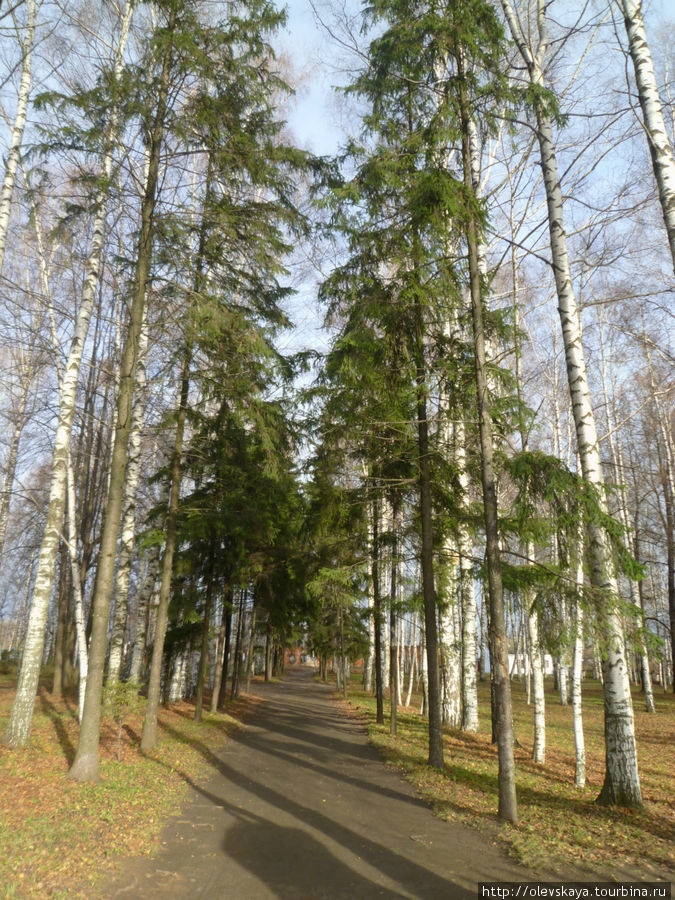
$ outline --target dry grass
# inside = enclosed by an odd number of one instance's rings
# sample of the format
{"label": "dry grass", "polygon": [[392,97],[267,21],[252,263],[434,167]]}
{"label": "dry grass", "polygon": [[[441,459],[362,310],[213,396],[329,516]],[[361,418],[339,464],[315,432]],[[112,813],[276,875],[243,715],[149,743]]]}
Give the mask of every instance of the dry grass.
{"label": "dry grass", "polygon": [[[604,776],[603,702],[600,684],[587,681],[584,686],[584,725],[587,761],[587,787],[581,791],[574,787],[574,745],[571,707],[562,707],[547,684],[547,749],[545,766],[536,766],[531,759],[533,734],[532,707],[527,707],[522,685],[513,683],[515,732],[521,746],[516,751],[517,777],[520,824],[499,826],[499,834],[519,862],[536,869],[575,867],[618,877],[673,878],[675,840],[675,699],[672,694],[657,694],[657,714],[647,715],[639,692],[634,697],[639,763],[645,808],[638,810],[619,810],[595,804]],[[496,747],[490,742],[489,688],[485,682],[480,685],[480,731],[474,735],[448,729],[445,734],[445,769],[443,774],[426,766],[427,724],[414,710],[399,711],[398,737],[390,738],[388,725],[376,726],[374,701],[356,688],[351,701],[365,714],[373,743],[383,751],[388,761],[403,771],[443,818],[461,820],[493,831],[496,827],[497,769]]]}
{"label": "dry grass", "polygon": [[[236,702],[224,713],[206,716],[199,726],[192,721],[194,707],[184,702],[159,711],[160,739],[156,751],[147,756],[140,753],[141,713],[131,717],[123,729],[120,763],[117,759],[117,728],[112,721],[103,721],[101,744],[101,783],[97,785],[78,784],[65,778],[77,744],[76,699],[57,699],[41,689],[37,700],[30,745],[21,751],[0,748],[0,894],[5,897],[38,898],[76,898],[88,896],[88,888],[109,870],[116,856],[151,854],[157,849],[159,832],[168,815],[178,809],[187,789],[186,778],[197,778],[207,766],[196,743],[213,748],[221,745],[255,702],[252,697]],[[6,680],[0,686],[0,730],[4,731],[13,694]]]}

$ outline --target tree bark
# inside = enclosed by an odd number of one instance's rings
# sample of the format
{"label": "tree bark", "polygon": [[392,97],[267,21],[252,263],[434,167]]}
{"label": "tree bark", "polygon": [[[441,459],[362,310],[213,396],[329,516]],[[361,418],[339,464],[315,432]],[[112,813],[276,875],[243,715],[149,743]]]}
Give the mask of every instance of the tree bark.
{"label": "tree bark", "polygon": [[[85,269],[85,279],[80,306],[63,377],[59,386],[59,415],[53,451],[50,493],[45,525],[40,549],[22,661],[15,699],[4,740],[11,747],[23,746],[29,737],[43,649],[45,628],[52,589],[55,563],[66,502],[67,462],[79,371],[98,283],[101,252],[104,241],[107,191],[103,189],[97,192],[91,246]],[[119,110],[113,107],[107,132],[102,172],[105,181],[109,180],[119,128]],[[133,4],[128,4],[122,20],[122,27],[115,55],[115,78],[120,77]]]}
{"label": "tree bark", "polygon": [[390,655],[390,664],[389,668],[390,680],[389,684],[390,692],[390,735],[397,735],[397,706],[399,691],[399,679],[397,657],[397,635],[396,630],[397,618],[396,614],[398,562],[398,508],[394,501],[392,507],[392,528],[393,536],[391,562],[389,619],[390,639],[389,643]]}
{"label": "tree bark", "polygon": [[444,764],[442,735],[438,635],[436,619],[437,606],[434,579],[433,523],[429,453],[427,385],[427,375],[424,354],[424,340],[423,313],[418,299],[416,312],[417,328],[415,353],[417,406],[418,484],[421,527],[421,566],[427,664],[427,703],[429,740],[428,765],[442,769]]}
{"label": "tree bark", "polygon": [[630,54],[634,68],[639,100],[643,115],[643,122],[651,157],[670,248],[674,271],[675,271],[675,159],[664,119],[651,55],[647,41],[642,12],[642,0],[621,0],[621,4],[628,41]]}
{"label": "tree bark", "polygon": [[177,540],[177,525],[181,483],[182,479],[182,454],[189,388],[191,353],[187,349],[184,354],[181,378],[181,386],[171,467],[169,502],[167,515],[166,534],[162,564],[159,597],[148,686],[148,699],[141,740],[141,748],[145,753],[155,748],[157,738],[157,719],[160,696],[160,680],[165,639],[168,620],[168,614],[173,568],[173,561]]}
{"label": "tree bark", "polygon": [[32,53],[37,14],[37,0],[27,0],[27,21],[22,48],[22,70],[16,111],[5,168],[5,172],[0,197],[0,274],[3,267],[11,207],[24,130],[26,122],[31,82]]}
{"label": "tree bark", "polygon": [[574,621],[575,631],[573,665],[572,694],[573,721],[575,745],[575,786],[582,789],[585,785],[586,767],[582,709],[582,693],[581,689],[583,661],[583,611],[579,596],[583,587],[583,554],[580,548],[576,574],[577,596],[574,612]]}
{"label": "tree bark", "polygon": [[145,412],[147,399],[145,362],[148,340],[147,314],[144,318],[140,336],[136,372],[136,387],[129,441],[127,471],[124,489],[123,510],[119,552],[115,582],[113,627],[111,632],[108,672],[108,683],[113,684],[118,682],[121,674],[124,639],[127,621],[129,583],[135,538],[135,521],[138,485],[141,471],[142,433],[145,421]]}
{"label": "tree bark", "polygon": [[376,722],[384,725],[384,702],[381,637],[382,633],[382,608],[380,590],[380,565],[379,504],[375,498],[372,504],[372,529],[371,570],[373,597],[374,640],[374,663],[376,710]]}
{"label": "tree bark", "polygon": [[[605,639],[602,663],[605,707],[606,776],[598,802],[638,807],[642,802],[638,771],[632,706],[622,625],[615,603],[617,588],[611,554],[606,535],[596,522],[589,523],[589,553],[591,561],[591,581],[596,593]],[[542,105],[538,104],[535,109],[537,118],[537,131],[547,203],[550,241],[571,400],[583,477],[598,491],[598,502],[604,506],[603,488],[604,484],[593,408],[591,401],[582,343],[580,322],[569,263],[564,222],[562,193],[554,147],[552,120]],[[531,52],[521,31],[509,0],[501,1],[512,35],[527,66],[531,84],[545,86],[542,64],[547,48],[545,0],[538,0],[538,44],[536,54]]]}
{"label": "tree bark", "polygon": [[[201,722],[203,703],[203,696],[207,670],[209,650],[210,628],[215,582],[215,563],[216,541],[212,538],[207,571],[208,580],[205,597],[204,618],[201,640],[199,667],[198,671],[194,718],[195,722]],[[214,685],[214,695],[216,694]]]}
{"label": "tree bark", "polygon": [[[69,773],[70,778],[80,781],[99,781],[99,747],[102,686],[117,540],[121,519],[135,378],[139,344],[144,315],[146,288],[152,256],[153,232],[161,147],[164,135],[172,44],[168,42],[164,51],[157,104],[149,136],[148,173],[141,209],[141,223],[128,328],[120,370],[120,388],[116,406],[117,418],[110,471],[110,481],[92,602],[93,622],[90,651],[90,668],[84,712],[76,756]],[[156,652],[160,634],[159,616],[154,648]],[[150,747],[142,738],[142,748],[147,751]],[[152,710],[150,684],[148,710]],[[158,684],[153,699],[158,700]],[[149,717],[146,711],[144,731]],[[174,19],[172,14],[169,30]]]}
{"label": "tree bark", "polygon": [[[486,370],[485,335],[483,321],[483,306],[478,257],[479,242],[475,216],[472,210],[468,210],[466,232],[469,262],[471,305],[475,355],[475,370],[481,455],[481,475],[486,535],[486,549],[490,611],[490,641],[492,678],[495,692],[496,726],[499,767],[499,790],[498,813],[500,819],[516,823],[518,819],[515,785],[515,768],[513,750],[513,727],[506,636],[504,602],[499,541],[497,496],[493,457],[493,440]],[[460,118],[462,134],[462,157],[464,184],[469,197],[474,193],[469,142],[469,116],[464,85],[459,85]],[[457,59],[458,67],[461,71],[461,62]]]}

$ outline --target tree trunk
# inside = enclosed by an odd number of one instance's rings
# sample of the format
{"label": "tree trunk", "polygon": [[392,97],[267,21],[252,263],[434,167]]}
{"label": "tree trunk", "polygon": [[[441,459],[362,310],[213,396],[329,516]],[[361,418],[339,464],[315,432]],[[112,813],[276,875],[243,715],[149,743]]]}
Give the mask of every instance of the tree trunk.
{"label": "tree trunk", "polygon": [[72,575],[71,575],[75,626],[77,642],[79,673],[78,688],[78,719],[82,722],[88,674],[88,650],[84,618],[84,608],[80,570],[77,551],[76,507],[74,483],[74,476],[71,457],[69,452],[68,459],[67,486],[68,497],[67,504],[67,514],[68,532],[67,543]]}
{"label": "tree trunk", "polygon": [[444,765],[440,697],[439,654],[436,614],[436,600],[433,565],[433,528],[427,408],[427,376],[424,355],[422,314],[418,300],[417,319],[416,371],[418,435],[418,475],[419,505],[421,524],[421,560],[427,666],[427,704],[429,732],[428,765],[442,769]]}
{"label": "tree trunk", "polygon": [[13,411],[14,425],[8,451],[0,497],[0,560],[2,560],[7,528],[9,517],[9,509],[17,462],[20,440],[26,420],[25,416],[30,379],[22,379],[21,392],[17,410]]}
{"label": "tree trunk", "polygon": [[392,502],[392,525],[393,537],[391,555],[390,598],[389,620],[390,638],[389,642],[390,652],[390,664],[389,668],[390,680],[390,735],[397,735],[397,706],[399,690],[399,684],[397,654],[397,626],[396,605],[397,601],[398,549],[397,535],[398,529],[398,510],[396,502]]}
{"label": "tree trunk", "polygon": [[[117,540],[121,517],[138,350],[144,315],[146,288],[151,264],[155,209],[161,146],[163,140],[169,81],[169,66],[173,47],[168,41],[164,54],[158,101],[150,136],[148,176],[141,208],[141,224],[128,329],[120,370],[120,388],[117,403],[117,419],[110,472],[110,481],[92,602],[93,622],[90,652],[90,668],[85,707],[76,756],[69,773],[70,778],[80,781],[99,781],[99,747],[102,686]],[[156,739],[156,713],[159,696],[159,658],[153,686],[151,673],[147,708],[141,745],[146,752],[153,747]],[[162,652],[164,634],[160,626],[162,620],[162,596],[160,592],[160,607],[153,651],[153,664],[159,643]],[[173,558],[173,547],[169,548],[168,534],[165,557]],[[168,605],[169,570],[165,601]],[[177,464],[180,482],[180,457]],[[177,510],[178,495],[175,500]]]}
{"label": "tree trunk", "polygon": [[148,549],[146,570],[144,580],[136,596],[136,625],[128,676],[130,681],[139,682],[143,673],[147,648],[150,602],[155,590],[160,568],[160,559],[161,549],[159,545],[155,545]]}
{"label": "tree trunk", "polygon": [[[44,633],[53,583],[54,567],[66,502],[67,462],[79,371],[98,283],[100,260],[105,228],[107,189],[101,189],[96,196],[91,246],[85,269],[85,278],[82,297],[63,377],[59,386],[59,415],[53,451],[50,493],[46,519],[39,555],[23,655],[15,699],[4,740],[9,746],[22,747],[29,737],[44,642]],[[106,148],[102,168],[103,180],[107,182],[112,171],[113,151],[118,138],[119,112],[113,107],[106,137]],[[128,4],[123,20],[115,57],[115,78],[120,77],[133,4]]]}
{"label": "tree trunk", "polygon": [[[194,722],[201,722],[204,688],[207,670],[209,650],[210,628],[215,582],[215,563],[216,541],[212,537],[208,568],[207,573],[208,579],[205,598],[204,619],[201,639],[199,667],[198,672],[194,718]],[[214,687],[214,696],[217,694]]]}
{"label": "tree trunk", "polygon": [[240,692],[240,683],[242,646],[244,633],[245,605],[246,599],[246,589],[242,588],[240,592],[238,609],[237,626],[235,649],[233,660],[233,667],[231,689],[231,699],[238,697]]}
{"label": "tree trunk", "polygon": [[[539,631],[538,611],[532,605],[532,599],[527,591],[523,598],[527,608],[529,640],[530,644],[530,666],[532,674],[534,717],[534,727],[533,758],[535,763],[544,765],[545,761],[546,733],[544,678],[542,664],[542,655]],[[534,547],[530,545],[528,549],[528,557],[533,558]]]}
{"label": "tree trunk", "polygon": [[[642,802],[638,771],[632,706],[622,625],[615,603],[617,589],[611,553],[606,536],[598,524],[591,522],[589,526],[589,547],[591,563],[591,581],[596,593],[605,640],[602,662],[605,708],[606,777],[598,802],[638,807]],[[604,484],[595,423],[582,344],[580,323],[569,263],[564,222],[562,193],[554,147],[552,121],[542,104],[536,106],[537,132],[547,204],[551,250],[564,344],[569,387],[583,477],[598,490],[598,501],[604,505],[603,488]],[[501,0],[512,35],[527,66],[531,84],[545,86],[542,65],[547,45],[545,3],[539,0],[538,28],[539,38],[536,56],[529,50],[508,0]]]}
{"label": "tree trunk", "polygon": [[115,583],[113,627],[111,636],[108,671],[108,683],[114,684],[119,681],[121,671],[124,640],[127,618],[129,582],[135,539],[135,521],[138,485],[141,471],[142,435],[144,425],[147,396],[146,383],[146,358],[148,339],[147,313],[143,321],[139,343],[136,373],[136,395],[134,400],[129,441],[127,472],[124,489],[123,512],[119,553]]}
{"label": "tree trunk", "polygon": [[58,607],[57,629],[55,638],[54,669],[51,694],[58,696],[63,695],[63,670],[68,618],[68,612],[67,575],[68,565],[67,548],[63,542],[60,549],[59,570],[59,577],[56,600]]}
{"label": "tree trunk", "polygon": [[168,611],[171,589],[174,556],[177,539],[177,524],[182,474],[182,456],[188,397],[191,354],[189,350],[185,350],[181,378],[181,386],[171,467],[169,502],[167,515],[166,534],[162,564],[159,596],[148,685],[148,699],[142,732],[141,747],[145,753],[155,748],[157,738],[157,717],[160,698],[160,680],[165,637],[168,621]]}
{"label": "tree trunk", "polygon": [[249,636],[246,663],[246,682],[245,693],[250,695],[253,670],[255,643],[256,615],[257,612],[255,601],[254,599],[251,612],[249,626]]}
{"label": "tree trunk", "polygon": [[447,593],[439,610],[439,626],[441,669],[442,707],[442,724],[455,728],[460,727],[462,719],[461,710],[460,672],[461,665],[457,616],[458,588],[458,560],[456,554],[447,546],[445,551],[450,557],[450,562],[445,564],[449,571]]}
{"label": "tree trunk", "polygon": [[417,667],[417,632],[418,614],[416,610],[413,619],[412,634],[409,677],[405,703],[406,708],[410,707],[412,693]]}
{"label": "tree trunk", "polygon": [[231,587],[228,592],[227,609],[226,613],[224,609],[225,623],[225,639],[223,653],[223,667],[219,693],[218,694],[218,708],[221,709],[225,706],[227,698],[227,678],[230,656],[232,629],[234,591]]}
{"label": "tree trunk", "polygon": [[[513,728],[506,637],[504,604],[499,541],[497,498],[493,459],[493,440],[486,371],[485,337],[483,321],[483,304],[478,261],[478,236],[475,214],[469,209],[466,227],[469,267],[472,321],[475,353],[475,370],[481,455],[481,475],[486,535],[486,549],[490,613],[491,672],[495,691],[496,724],[499,766],[499,791],[498,814],[500,819],[516,823],[518,818],[515,785],[515,768],[513,752]],[[460,116],[462,133],[462,158],[464,183],[468,196],[472,196],[474,189],[472,177],[469,141],[469,117],[464,84],[459,85]],[[457,60],[459,71],[462,61]]]}
{"label": "tree trunk", "polygon": [[217,710],[220,691],[224,673],[224,661],[225,641],[227,632],[228,598],[224,595],[221,619],[218,635],[215,655],[214,668],[214,681],[210,707],[210,711],[214,714]]}
{"label": "tree trunk", "polygon": [[573,722],[575,743],[575,786],[582,789],[585,785],[586,766],[585,761],[585,746],[582,713],[582,700],[581,689],[583,658],[583,612],[579,595],[583,587],[583,557],[580,549],[580,559],[577,565],[576,581],[578,593],[574,611],[575,637],[574,644],[572,693]]}
{"label": "tree trunk", "polygon": [[22,70],[16,112],[5,167],[5,173],[0,194],[0,274],[3,267],[12,200],[20,155],[20,151],[27,115],[31,81],[32,52],[37,14],[37,0],[27,0],[27,22],[22,45]]}
{"label": "tree trunk", "polygon": [[371,570],[373,597],[374,638],[374,663],[376,710],[376,724],[384,724],[384,700],[381,639],[382,631],[382,608],[380,590],[380,565],[379,504],[375,498],[372,505],[372,529]]}
{"label": "tree trunk", "polygon": [[674,270],[675,272],[675,160],[667,129],[665,124],[651,55],[647,41],[642,12],[642,0],[622,0],[621,4],[629,43],[629,50],[634,68],[639,100],[643,115],[643,121],[670,247]]}

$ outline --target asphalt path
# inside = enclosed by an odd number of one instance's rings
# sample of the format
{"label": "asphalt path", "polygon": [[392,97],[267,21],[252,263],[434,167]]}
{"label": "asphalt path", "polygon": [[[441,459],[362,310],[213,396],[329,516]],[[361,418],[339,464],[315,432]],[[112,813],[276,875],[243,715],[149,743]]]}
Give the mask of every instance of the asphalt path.
{"label": "asphalt path", "polygon": [[115,874],[96,890],[95,897],[176,900],[266,900],[273,897],[294,900],[339,900],[343,898],[476,898],[478,882],[530,880],[536,877],[509,860],[503,851],[481,833],[461,824],[441,822],[398,774],[385,766],[377,752],[368,744],[365,727],[336,703],[331,688],[316,682],[310,669],[299,669],[279,683],[254,686],[264,699],[249,722],[217,752],[203,749],[213,773],[202,783],[194,784],[180,813],[169,821],[162,834],[160,851],[155,857],[121,860]]}

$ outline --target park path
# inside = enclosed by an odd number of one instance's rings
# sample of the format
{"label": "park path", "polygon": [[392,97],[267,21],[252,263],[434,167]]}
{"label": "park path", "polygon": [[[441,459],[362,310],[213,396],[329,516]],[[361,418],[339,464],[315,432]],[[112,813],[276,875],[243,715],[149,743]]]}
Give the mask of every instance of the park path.
{"label": "park path", "polygon": [[338,900],[342,898],[475,898],[477,881],[525,880],[532,875],[514,864],[484,835],[465,826],[438,820],[402,778],[386,767],[369,743],[363,725],[344,711],[334,699],[331,688],[316,682],[310,669],[300,669],[279,683],[255,686],[264,699],[249,722],[216,753],[203,749],[214,772],[202,783],[193,785],[181,812],[167,823],[161,838],[161,849],[155,857],[121,860],[116,871],[94,895],[105,900],[118,898],[178,900],[268,900]]}

